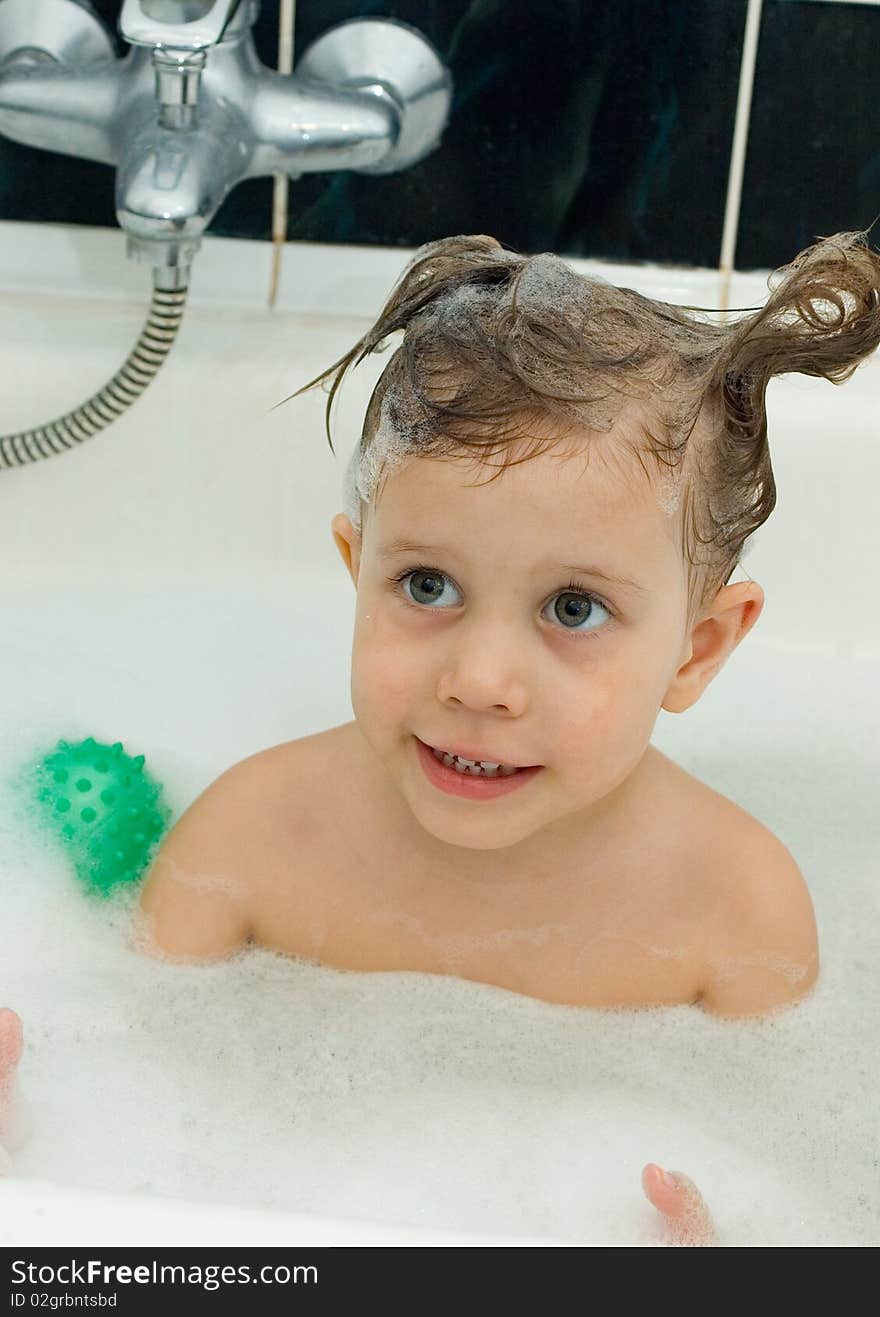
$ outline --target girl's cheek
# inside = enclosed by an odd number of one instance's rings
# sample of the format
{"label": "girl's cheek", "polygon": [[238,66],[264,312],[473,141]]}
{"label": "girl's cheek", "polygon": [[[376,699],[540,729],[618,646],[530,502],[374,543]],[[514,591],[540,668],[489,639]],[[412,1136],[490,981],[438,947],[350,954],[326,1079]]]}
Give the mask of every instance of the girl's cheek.
{"label": "girl's cheek", "polygon": [[374,618],[373,624],[359,629],[356,634],[352,654],[352,682],[361,700],[375,706],[391,707],[410,697],[414,687],[423,687],[425,680],[425,655],[423,649],[402,641],[395,628],[381,624]]}
{"label": "girl's cheek", "polygon": [[355,644],[360,647],[365,656],[371,651],[380,651],[383,663],[388,664],[389,655],[393,655],[395,667],[399,662],[407,662],[407,656],[420,654],[424,660],[428,638],[426,628],[416,625],[404,604],[383,594],[369,592],[364,599],[363,608],[358,610],[355,634]]}

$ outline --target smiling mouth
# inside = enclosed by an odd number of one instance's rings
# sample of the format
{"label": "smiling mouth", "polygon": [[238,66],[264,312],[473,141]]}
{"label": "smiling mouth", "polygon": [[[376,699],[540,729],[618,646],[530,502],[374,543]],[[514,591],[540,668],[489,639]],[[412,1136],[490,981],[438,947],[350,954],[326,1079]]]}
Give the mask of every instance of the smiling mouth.
{"label": "smiling mouth", "polygon": [[530,767],[540,767],[536,765],[521,766],[511,765],[487,759],[474,760],[426,743],[422,742],[438,761],[453,769],[462,776],[479,777],[510,777]]}

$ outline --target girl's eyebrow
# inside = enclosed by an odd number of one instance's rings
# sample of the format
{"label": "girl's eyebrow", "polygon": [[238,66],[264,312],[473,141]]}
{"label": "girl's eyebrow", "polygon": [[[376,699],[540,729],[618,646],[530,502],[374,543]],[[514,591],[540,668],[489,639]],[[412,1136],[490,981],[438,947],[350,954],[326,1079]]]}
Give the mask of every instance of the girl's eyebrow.
{"label": "girl's eyebrow", "polygon": [[[645,596],[648,592],[645,587],[627,577],[610,573],[596,566],[582,566],[570,564],[554,564],[547,562],[546,567],[555,570],[568,571],[599,578],[611,584]],[[403,553],[429,554],[433,553],[444,554],[449,552],[442,547],[420,544],[404,538],[397,538],[378,548],[378,557],[390,558]]]}

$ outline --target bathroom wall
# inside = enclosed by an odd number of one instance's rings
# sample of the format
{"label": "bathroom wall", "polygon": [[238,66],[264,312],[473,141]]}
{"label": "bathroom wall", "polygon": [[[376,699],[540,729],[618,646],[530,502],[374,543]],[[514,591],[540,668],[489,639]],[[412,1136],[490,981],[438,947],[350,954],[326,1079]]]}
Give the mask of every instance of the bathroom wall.
{"label": "bathroom wall", "polygon": [[[429,36],[451,68],[455,85],[452,115],[441,145],[429,158],[403,174],[377,178],[342,172],[305,177],[291,184],[289,231],[291,239],[410,246],[453,232],[488,232],[518,250],[711,266],[718,261],[747,0],[368,0],[297,0],[296,53],[333,24],[357,16],[387,16],[409,22]],[[745,269],[779,265],[818,234],[869,225],[880,210],[880,126],[873,110],[880,36],[880,4],[807,0],[764,0],[736,264]],[[35,151],[0,138],[0,218],[108,225],[115,223],[112,170],[105,166]],[[272,184],[268,179],[242,183],[224,203],[210,230],[218,235],[269,238]],[[278,0],[264,0],[254,34],[262,61],[276,64]],[[121,0],[94,0],[94,7],[115,27]]]}

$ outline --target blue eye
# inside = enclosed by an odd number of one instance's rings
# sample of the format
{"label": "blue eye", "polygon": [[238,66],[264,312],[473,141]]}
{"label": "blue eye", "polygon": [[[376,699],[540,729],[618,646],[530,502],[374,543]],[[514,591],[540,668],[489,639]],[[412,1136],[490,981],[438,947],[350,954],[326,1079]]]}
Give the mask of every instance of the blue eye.
{"label": "blue eye", "polygon": [[[391,579],[399,583],[403,589],[404,595],[413,602],[420,604],[429,604],[434,603],[443,596],[448,594],[447,583],[451,584],[444,574],[428,568],[410,569]],[[403,584],[409,578],[414,578],[416,594],[411,596]],[[419,595],[425,596],[419,599]]]}
{"label": "blue eye", "polygon": [[[601,619],[597,624],[595,617],[597,609],[609,617],[613,616],[612,610],[578,581],[570,581],[564,589],[556,594],[548,605],[563,629],[580,636],[594,636],[603,624]],[[458,593],[450,578],[438,570],[425,566],[418,566],[404,571],[387,579],[396,585],[405,602],[414,606],[432,608],[442,600],[446,600],[438,606],[444,609],[455,605]]]}
{"label": "blue eye", "polygon": [[597,608],[608,616],[612,616],[611,611],[601,600],[576,582],[570,582],[565,590],[556,595],[552,603],[555,616],[567,630],[572,630],[579,634],[594,633],[600,628],[598,624],[588,628],[577,625],[583,622],[594,621]]}

